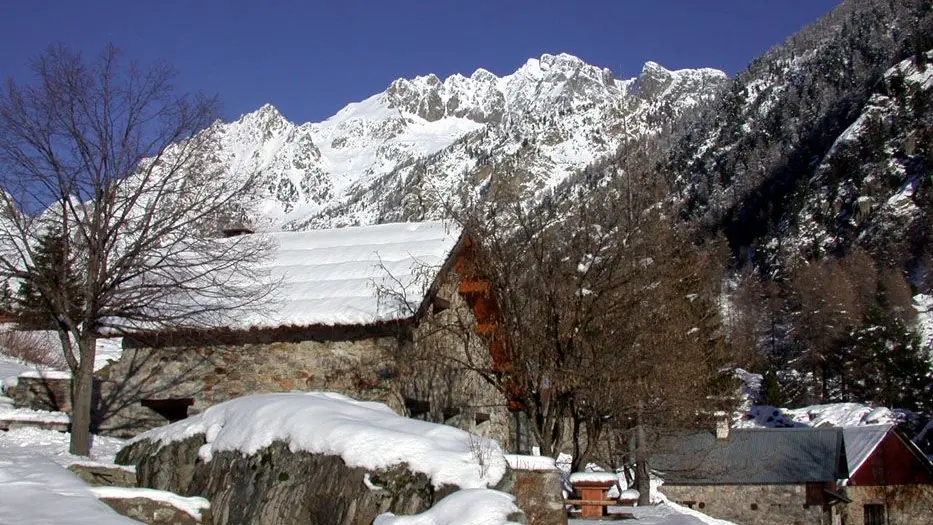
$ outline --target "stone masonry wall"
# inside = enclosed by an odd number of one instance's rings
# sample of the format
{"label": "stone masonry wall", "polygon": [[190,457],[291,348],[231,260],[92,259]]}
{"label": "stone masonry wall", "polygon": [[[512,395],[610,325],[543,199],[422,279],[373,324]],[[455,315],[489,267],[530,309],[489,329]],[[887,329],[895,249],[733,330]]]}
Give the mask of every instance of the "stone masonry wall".
{"label": "stone masonry wall", "polygon": [[899,485],[895,486],[850,486],[845,489],[846,496],[853,501],[844,508],[845,524],[864,524],[864,505],[869,504],[880,504],[885,506],[885,510],[889,525],[927,525],[933,521],[933,486],[927,485]]}
{"label": "stone masonry wall", "polygon": [[476,370],[492,368],[488,343],[474,332],[475,320],[472,311],[458,291],[459,281],[454,272],[449,272],[438,288],[437,295],[449,304],[441,312],[434,306],[414,330],[412,345],[406,346],[400,357],[403,397],[425,403],[421,410],[428,409],[425,413],[418,415],[419,419],[456,426],[473,433],[498,440],[505,450],[511,450],[510,415],[506,407],[505,397],[482,378]]}
{"label": "stone masonry wall", "polygon": [[774,524],[795,525],[831,525],[831,519],[827,519],[821,505],[805,505],[806,497],[806,487],[802,485],[729,485],[707,486],[679,485],[662,485],[659,490],[673,501],[689,506],[713,517],[747,525],[770,525]]}
{"label": "stone masonry wall", "polygon": [[15,388],[12,389],[11,395],[17,407],[23,407],[38,410],[71,412],[71,382],[70,378],[19,377]]}
{"label": "stone masonry wall", "polygon": [[166,419],[150,408],[142,406],[141,400],[192,398],[194,402],[188,411],[189,415],[200,412],[210,406],[239,396],[261,393],[320,390],[337,391],[358,399],[382,401],[398,411],[402,408],[395,377],[394,356],[400,343],[394,336],[353,341],[310,341],[214,346],[158,348],[127,348],[119,361],[110,365],[101,377],[101,411],[104,421],[102,428],[107,434],[132,435],[142,430],[167,423]]}

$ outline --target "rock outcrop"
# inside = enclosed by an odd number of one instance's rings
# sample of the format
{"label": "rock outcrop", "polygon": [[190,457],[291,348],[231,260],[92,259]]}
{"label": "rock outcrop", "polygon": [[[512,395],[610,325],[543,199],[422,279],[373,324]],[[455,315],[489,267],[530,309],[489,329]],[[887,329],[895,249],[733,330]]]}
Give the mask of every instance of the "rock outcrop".
{"label": "rock outcrop", "polygon": [[140,486],[169,491],[188,496],[202,496],[210,500],[213,523],[264,524],[319,523],[349,525],[369,525],[381,513],[412,514],[422,512],[455,488],[435,490],[427,476],[409,471],[404,465],[371,473],[365,469],[348,467],[340,457],[290,451],[286,443],[278,442],[247,457],[237,451],[216,452],[209,462],[198,459],[197,451],[205,442],[204,435],[196,435],[185,440],[163,445],[148,439],[134,443],[117,454],[118,464],[136,464]]}

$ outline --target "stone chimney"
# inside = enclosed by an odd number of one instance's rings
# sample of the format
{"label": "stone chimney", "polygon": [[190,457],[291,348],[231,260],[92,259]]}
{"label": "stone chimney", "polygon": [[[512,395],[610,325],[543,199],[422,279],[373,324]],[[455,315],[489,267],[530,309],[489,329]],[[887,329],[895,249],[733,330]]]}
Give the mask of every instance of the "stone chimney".
{"label": "stone chimney", "polygon": [[721,440],[725,440],[729,438],[730,430],[730,420],[726,417],[720,417],[716,422],[715,432],[716,434],[716,438]]}

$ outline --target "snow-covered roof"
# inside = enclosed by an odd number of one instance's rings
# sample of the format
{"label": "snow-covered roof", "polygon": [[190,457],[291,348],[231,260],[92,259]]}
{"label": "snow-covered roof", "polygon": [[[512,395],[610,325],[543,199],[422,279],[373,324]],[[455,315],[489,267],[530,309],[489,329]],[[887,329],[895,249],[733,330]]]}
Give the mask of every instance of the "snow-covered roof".
{"label": "snow-covered roof", "polygon": [[274,245],[274,252],[263,268],[276,284],[271,298],[261,314],[250,314],[237,328],[273,328],[282,326],[349,325],[364,325],[411,318],[418,310],[435,279],[457,244],[460,234],[459,228],[449,223],[437,222],[399,223],[298,232],[280,232],[270,234]]}

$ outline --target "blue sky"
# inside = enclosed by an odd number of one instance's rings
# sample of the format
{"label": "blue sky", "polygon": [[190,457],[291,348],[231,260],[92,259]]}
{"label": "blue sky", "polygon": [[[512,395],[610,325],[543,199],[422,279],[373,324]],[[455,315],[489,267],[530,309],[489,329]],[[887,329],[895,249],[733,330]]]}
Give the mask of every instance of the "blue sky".
{"label": "blue sky", "polygon": [[136,2],[131,0],[43,1],[0,0],[0,76],[23,79],[28,73],[27,61],[55,41],[92,55],[111,42],[142,63],[162,58],[180,69],[179,87],[221,95],[226,118],[234,118],[269,101],[291,120],[299,122],[323,120],[348,103],[382,91],[395,78],[434,73],[442,78],[457,72],[468,75],[480,66],[500,75],[514,71],[529,58],[546,53],[568,52],[596,65],[610,68],[620,79],[637,75],[645,61],[653,60],[669,68],[717,67],[732,75],[742,70],[751,60],[830,10],[839,0],[597,0],[555,1],[494,0],[376,1],[336,0],[313,2],[266,0]]}

